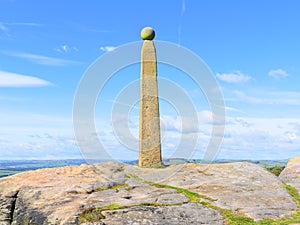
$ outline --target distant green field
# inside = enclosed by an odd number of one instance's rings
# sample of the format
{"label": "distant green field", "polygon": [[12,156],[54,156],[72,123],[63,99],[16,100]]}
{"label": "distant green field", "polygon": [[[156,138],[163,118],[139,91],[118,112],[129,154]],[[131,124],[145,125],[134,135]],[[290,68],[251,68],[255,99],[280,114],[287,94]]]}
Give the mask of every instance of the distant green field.
{"label": "distant green field", "polygon": [[21,171],[10,170],[0,169],[0,178],[3,177],[13,175],[20,172],[23,172]]}

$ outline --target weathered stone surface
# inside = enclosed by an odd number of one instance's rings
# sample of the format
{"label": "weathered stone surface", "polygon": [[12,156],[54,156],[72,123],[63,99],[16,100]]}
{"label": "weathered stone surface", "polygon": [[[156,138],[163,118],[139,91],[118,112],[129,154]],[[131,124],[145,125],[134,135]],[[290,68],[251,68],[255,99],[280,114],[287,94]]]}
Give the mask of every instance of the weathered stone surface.
{"label": "weathered stone surface", "polygon": [[212,209],[207,208],[199,204],[190,203],[179,206],[172,206],[158,207],[142,206],[134,207],[126,209],[104,211],[102,214],[106,217],[102,221],[102,223],[89,223],[94,225],[98,224],[113,225],[165,225],[193,224],[198,225],[202,224],[213,225],[223,225],[223,220],[219,212]]}
{"label": "weathered stone surface", "polygon": [[72,166],[66,167],[31,171],[0,179],[0,225],[10,224],[13,216],[13,224],[36,224],[40,225],[45,224],[77,224],[80,211],[86,200],[88,194],[99,188],[113,186],[117,184],[125,182],[125,175],[123,171],[123,165],[116,163],[101,163],[103,164],[91,165]]}
{"label": "weathered stone surface", "polygon": [[96,207],[110,205],[108,204],[116,203],[123,206],[130,206],[139,204],[147,202],[163,204],[176,204],[187,203],[188,199],[182,194],[178,194],[175,190],[171,189],[158,188],[147,185],[148,186],[129,186],[124,188],[113,190],[106,190],[98,192],[95,192],[89,195],[87,199],[87,205]]}
{"label": "weathered stone surface", "polygon": [[[247,215],[255,219],[278,217],[289,214],[297,207],[282,185],[281,181],[275,176],[259,166],[246,163],[233,163],[217,165],[198,165],[192,164],[172,166],[165,168],[156,169],[144,168],[116,163],[100,163],[100,164],[36,170],[0,179],[0,225],[21,225],[78,224],[80,213],[85,209],[116,204],[127,207],[123,209],[102,211],[106,219],[93,224],[121,224],[222,224],[223,220],[218,212],[198,204],[190,203],[187,197],[173,189],[151,186],[133,178],[129,178],[128,174],[135,174],[144,179],[187,189],[213,198],[212,204],[224,208],[243,212]],[[154,206],[145,206],[144,202],[149,204]]]}
{"label": "weathered stone surface", "polygon": [[[150,167],[161,166],[162,162],[161,153],[160,123],[159,114],[158,91],[157,80],[157,70],[156,51],[152,39],[146,39],[143,44],[141,52],[141,65],[140,88],[140,113],[139,148],[139,167]],[[143,33],[148,32],[147,27],[145,32]],[[152,34],[154,35],[154,30]]]}
{"label": "weathered stone surface", "polygon": [[213,204],[219,207],[243,212],[248,216],[258,220],[264,218],[277,218],[284,215],[288,215],[298,207],[291,197],[283,187],[282,183],[278,178],[261,167],[250,163],[229,163],[227,164],[219,164],[203,165],[191,164],[171,166],[166,168],[157,170],[144,168],[132,167],[126,167],[125,172],[138,174],[141,178],[155,182],[163,183],[178,187],[184,188],[210,197],[214,199]]}
{"label": "weathered stone surface", "polygon": [[12,220],[12,213],[15,209],[15,205],[18,192],[17,192],[13,194],[8,196],[9,195],[4,196],[0,196],[0,224],[2,225],[6,225],[11,224]]}
{"label": "weathered stone surface", "polygon": [[293,186],[297,189],[300,194],[300,157],[296,157],[291,159],[290,160],[283,171],[281,173],[279,177],[280,177],[280,179]]}

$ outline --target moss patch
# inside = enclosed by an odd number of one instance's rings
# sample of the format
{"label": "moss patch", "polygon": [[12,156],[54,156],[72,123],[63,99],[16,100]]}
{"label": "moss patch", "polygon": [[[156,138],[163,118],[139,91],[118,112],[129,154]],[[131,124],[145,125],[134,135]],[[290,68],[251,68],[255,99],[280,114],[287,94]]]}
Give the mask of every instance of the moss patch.
{"label": "moss patch", "polygon": [[108,188],[106,187],[100,187],[94,190],[93,192],[97,192],[102,191],[113,189],[113,190],[117,190],[122,188],[126,188],[128,185],[124,183],[125,184],[118,184]]}
{"label": "moss patch", "polygon": [[96,192],[103,191],[109,189],[105,187],[100,187],[95,190],[93,191]]}
{"label": "moss patch", "polygon": [[97,208],[90,208],[83,210],[80,215],[79,225],[80,224],[88,222],[95,222],[102,221],[100,220],[104,218],[104,217],[101,213],[101,211],[96,209]]}
{"label": "moss patch", "polygon": [[255,221],[253,219],[246,216],[242,213],[238,212],[235,212],[231,210],[221,208],[211,204],[212,203],[206,202],[200,202],[201,204],[205,206],[213,209],[216,210],[222,214],[227,224],[234,225],[250,225],[255,224]]}
{"label": "moss patch", "polygon": [[255,224],[260,225],[289,225],[295,223],[299,223],[300,221],[300,210],[299,210],[295,212],[290,216],[286,216],[282,218],[276,219],[265,219],[260,221]]}
{"label": "moss patch", "polygon": [[95,209],[98,211],[111,210],[124,209],[125,207],[115,203],[113,203],[106,206],[100,207],[98,207]]}
{"label": "moss patch", "polygon": [[113,185],[110,189],[116,190],[124,188],[126,188],[128,185],[124,183],[125,184],[118,184],[114,186]]}
{"label": "moss patch", "polygon": [[157,202],[143,202],[143,203],[126,206],[122,206],[118,204],[114,203],[110,204],[106,206],[102,206],[95,208],[90,208],[83,210],[80,216],[79,224],[85,223],[88,222],[99,222],[103,219],[105,219],[105,218],[102,213],[102,211],[108,210],[112,210],[125,209],[140,206],[151,206],[155,207],[164,206],[168,206],[181,205],[179,204],[161,204]]}

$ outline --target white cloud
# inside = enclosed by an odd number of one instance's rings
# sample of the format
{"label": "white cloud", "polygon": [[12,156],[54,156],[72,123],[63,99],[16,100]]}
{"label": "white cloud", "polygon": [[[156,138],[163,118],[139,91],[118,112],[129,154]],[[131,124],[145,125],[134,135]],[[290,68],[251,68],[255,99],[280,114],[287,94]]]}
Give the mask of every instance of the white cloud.
{"label": "white cloud", "polygon": [[[72,122],[71,118],[58,118],[47,115],[36,115],[32,114],[28,115],[22,113],[14,114],[1,113],[0,117],[4,123],[0,128],[0,150],[2,158],[16,158],[24,159],[32,157],[45,159],[50,156],[65,158],[80,157],[72,133]],[[299,148],[300,144],[300,118],[262,118],[240,117],[227,117],[226,128],[222,147],[219,158],[236,159],[286,159],[300,154]],[[180,121],[177,117],[168,116],[167,126],[173,126],[174,129],[166,129],[162,139],[162,149],[164,157],[190,157],[191,153],[195,151],[195,158],[202,158],[211,136],[211,124],[199,123],[200,129],[199,133],[188,133],[182,132],[181,124],[179,129],[175,129]],[[83,151],[84,156],[90,154],[97,157],[101,155],[97,147],[96,142],[99,138],[105,150],[115,159],[137,159],[138,155],[138,136],[134,139],[130,138],[127,134],[123,137],[126,142],[120,143],[116,133],[113,131],[111,121],[106,120],[96,122],[98,133],[87,135],[88,139],[83,140],[85,145],[89,147],[91,152]],[[197,114],[207,118],[202,121],[211,121],[211,112],[204,111]],[[128,124],[128,117],[124,117],[120,116],[117,125]],[[200,138],[194,147],[196,135]],[[134,128],[138,135],[138,126],[134,126]],[[127,150],[128,146],[136,146]]]}
{"label": "white cloud", "polygon": [[278,69],[274,70],[270,70],[268,74],[269,76],[273,78],[278,80],[278,79],[287,77],[288,75],[289,74],[285,71],[281,69]]}
{"label": "white cloud", "polygon": [[239,71],[235,71],[237,72],[229,73],[221,73],[223,74],[218,73],[216,74],[217,78],[221,80],[222,81],[229,83],[244,83],[253,79],[249,76],[244,74]]}
{"label": "white cloud", "polygon": [[296,152],[300,153],[299,148],[300,140],[298,132],[294,127],[293,124],[300,122],[300,118],[262,118],[240,117],[241,118],[228,117],[227,120],[226,133],[224,137],[223,145],[220,157],[243,159],[285,159],[296,156]]}
{"label": "white cloud", "polygon": [[43,65],[56,66],[65,66],[70,65],[79,64],[79,62],[70,60],[66,60],[64,59],[51,57],[40,55],[39,55],[28,53],[10,52],[4,51],[3,53],[8,55],[16,57],[21,58],[28,60],[37,64]]}
{"label": "white cloud", "polygon": [[100,50],[105,52],[109,52],[113,51],[118,47],[112,46],[104,46],[100,47]]}
{"label": "white cloud", "polygon": [[46,86],[53,85],[49,82],[36,77],[19,74],[2,71],[0,71],[0,87],[29,87]]}

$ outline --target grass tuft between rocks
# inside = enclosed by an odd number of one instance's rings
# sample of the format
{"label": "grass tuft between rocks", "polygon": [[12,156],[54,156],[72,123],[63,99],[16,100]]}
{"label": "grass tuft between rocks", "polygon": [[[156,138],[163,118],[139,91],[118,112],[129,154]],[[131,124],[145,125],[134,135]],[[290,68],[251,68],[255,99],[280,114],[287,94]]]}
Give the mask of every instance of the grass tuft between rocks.
{"label": "grass tuft between rocks", "polygon": [[204,195],[201,195],[197,193],[181,188],[165,184],[162,184],[149,181],[143,179],[137,176],[138,175],[131,174],[130,176],[137,180],[147,184],[151,186],[153,186],[159,188],[167,188],[176,190],[178,193],[182,193],[184,195],[188,198],[190,202],[195,202],[195,203],[199,202],[199,199],[202,198],[207,200],[214,201],[213,199],[208,197]]}
{"label": "grass tuft between rocks", "polygon": [[284,187],[292,197],[299,207],[300,207],[300,193],[298,193],[297,189],[294,187],[285,183],[284,181],[283,184]]}
{"label": "grass tuft between rocks", "polygon": [[128,185],[124,183],[122,184],[118,184],[108,188],[109,187],[100,187],[94,190],[93,192],[98,192],[107,190],[111,189],[116,190],[123,188],[126,188]]}

